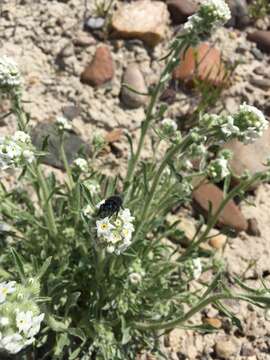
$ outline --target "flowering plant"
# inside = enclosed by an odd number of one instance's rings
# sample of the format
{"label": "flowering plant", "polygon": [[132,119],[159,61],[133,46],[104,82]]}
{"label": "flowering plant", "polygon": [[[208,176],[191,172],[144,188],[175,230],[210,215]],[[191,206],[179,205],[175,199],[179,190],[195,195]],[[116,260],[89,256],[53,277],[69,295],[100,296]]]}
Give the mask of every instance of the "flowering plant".
{"label": "flowering plant", "polygon": [[[12,112],[17,116],[18,132],[0,140],[0,162],[2,171],[10,167],[22,168],[21,178],[27,190],[18,196],[17,188],[7,189],[0,183],[0,205],[3,239],[1,243],[0,282],[0,350],[23,357],[43,359],[93,359],[118,360],[135,359],[144,349],[160,355],[159,336],[161,331],[168,331],[177,326],[185,328],[193,315],[213,303],[235,321],[235,316],[221,302],[225,299],[243,300],[264,308],[270,307],[269,288],[251,289],[239,279],[234,279],[237,286],[229,288],[223,280],[225,276],[224,265],[209,254],[207,258],[199,246],[210,238],[210,234],[227,202],[235,196],[244,192],[254,181],[270,179],[268,170],[244,178],[229,192],[230,168],[229,164],[230,154],[227,150],[216,151],[223,142],[234,138],[243,141],[254,141],[269,125],[259,110],[244,103],[236,114],[200,114],[192,131],[181,133],[175,121],[165,116],[165,108],[158,106],[159,95],[169,79],[181,52],[208,36],[211,30],[229,19],[229,10],[224,1],[204,0],[198,12],[189,19],[183,33],[177,36],[166,59],[166,64],[159,81],[151,93],[151,97],[137,147],[129,137],[131,147],[126,177],[122,180],[103,175],[95,169],[95,159],[105,142],[100,136],[93,138],[94,154],[89,160],[81,155],[70,165],[67,160],[63,142],[72,125],[63,116],[56,120],[62,160],[67,175],[64,183],[59,182],[53,174],[46,176],[42,167],[42,159],[46,149],[38,152],[31,143],[27,118],[22,105],[22,85],[18,67],[10,60],[4,57],[0,62],[0,90],[10,98]],[[211,213],[205,224],[200,224],[191,242],[185,247],[175,247],[170,238],[174,236],[181,240],[184,234],[176,230],[177,223],[168,224],[167,217],[172,209],[190,202],[192,192],[199,180],[224,181],[224,198],[216,212]],[[141,153],[150,129],[154,130],[155,141],[166,143],[166,149],[159,161],[155,161],[155,154],[146,161],[142,161]],[[199,281],[203,272],[210,269],[214,272],[210,283]],[[212,330],[203,324],[195,325],[188,324],[189,329]],[[197,280],[195,291],[189,284]]]}

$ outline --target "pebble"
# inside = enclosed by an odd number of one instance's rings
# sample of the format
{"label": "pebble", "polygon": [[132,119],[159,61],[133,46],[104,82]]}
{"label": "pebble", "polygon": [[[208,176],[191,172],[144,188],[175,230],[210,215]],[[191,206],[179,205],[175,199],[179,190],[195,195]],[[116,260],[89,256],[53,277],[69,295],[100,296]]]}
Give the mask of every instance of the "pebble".
{"label": "pebble", "polygon": [[258,48],[263,51],[270,53],[270,31],[262,30],[258,30],[254,32],[248,34],[247,37],[248,40],[256,43]]}
{"label": "pebble", "polygon": [[121,129],[115,129],[109,132],[105,135],[105,141],[109,143],[113,143],[118,141],[122,138],[123,134],[123,130]]}
{"label": "pebble", "polygon": [[236,345],[233,341],[229,340],[218,340],[215,346],[215,352],[217,356],[225,360],[230,360],[233,355],[237,355],[236,354],[238,350]]}
{"label": "pebble", "polygon": [[[209,183],[207,184],[203,184],[196,189],[193,193],[193,198],[196,203],[203,214],[208,213],[209,209],[209,204],[211,202],[213,214],[217,210],[221,203],[223,199],[223,192],[214,184]],[[242,231],[247,229],[247,222],[242,213],[240,209],[233,200],[230,200],[225,207],[218,218],[217,226],[220,227],[227,226],[236,230],[237,231]]]}
{"label": "pebble", "polygon": [[85,29],[90,30],[97,30],[102,29],[105,23],[105,19],[101,17],[89,17],[85,22]]}
{"label": "pebble", "polygon": [[218,250],[223,248],[225,245],[227,241],[227,236],[226,236],[223,234],[217,234],[209,239],[209,244],[214,248]]}
{"label": "pebble", "polygon": [[248,226],[247,233],[252,236],[257,236],[257,237],[261,236],[261,231],[260,231],[257,219],[253,218],[251,218],[247,220],[248,222]]}
{"label": "pebble", "polygon": [[181,24],[185,22],[189,16],[193,15],[196,11],[197,7],[195,2],[192,0],[168,0],[167,3],[168,8],[173,24]]}
{"label": "pebble", "polygon": [[169,214],[166,219],[170,225],[178,221],[179,223],[174,227],[175,231],[170,237],[174,242],[179,243],[184,246],[187,246],[194,237],[196,233],[196,228],[194,220],[189,218],[185,217],[180,218],[179,216],[175,215]]}
{"label": "pebble", "polygon": [[167,31],[167,24],[169,19],[169,15],[166,4],[158,1],[141,0],[128,4],[122,4],[117,11],[113,14],[112,21],[112,25],[113,35],[127,39],[135,38],[140,39],[153,48],[164,39]]}
{"label": "pebble", "polygon": [[[145,82],[144,78],[139,68],[136,64],[129,64],[124,74],[123,79],[123,83],[128,85],[135,90],[141,93],[147,93],[148,91]],[[146,105],[148,101],[148,96],[140,95],[128,89],[127,87],[123,86],[121,92],[121,99],[124,104],[129,108],[137,108]]]}
{"label": "pebble", "polygon": [[206,318],[202,321],[204,321],[204,323],[209,325],[217,329],[220,329],[222,327],[222,323],[220,319],[216,318]]}
{"label": "pebble", "polygon": [[81,75],[81,82],[87,84],[91,86],[99,86],[113,79],[114,73],[114,65],[111,53],[107,46],[101,46],[97,48],[96,52],[92,61],[84,70]]}
{"label": "pebble", "polygon": [[183,55],[180,60],[180,64],[174,69],[173,74],[173,78],[188,85],[192,85],[195,79],[199,78],[199,79],[207,82],[213,85],[219,86],[224,82],[225,74],[225,70],[224,65],[221,59],[221,55],[218,49],[213,47],[208,43],[201,43],[198,47],[194,48],[189,48],[185,54],[183,58]]}
{"label": "pebble", "polygon": [[250,24],[250,20],[249,15],[247,1],[245,0],[227,0],[227,2],[230,8],[231,12],[231,18],[227,24],[227,26],[232,26],[241,29],[245,28],[246,26]]}
{"label": "pebble", "polygon": [[176,91],[173,89],[169,87],[170,88],[165,89],[161,95],[160,97],[160,101],[166,102],[166,103],[170,105],[174,103],[176,99]]}
{"label": "pebble", "polygon": [[74,46],[83,47],[88,47],[88,46],[96,44],[96,40],[91,35],[86,33],[82,31],[82,32],[77,33],[76,37],[73,40],[73,42]]}
{"label": "pebble", "polygon": [[250,79],[250,83],[255,86],[263,90],[265,90],[265,91],[270,89],[270,79],[263,79],[252,77]]}

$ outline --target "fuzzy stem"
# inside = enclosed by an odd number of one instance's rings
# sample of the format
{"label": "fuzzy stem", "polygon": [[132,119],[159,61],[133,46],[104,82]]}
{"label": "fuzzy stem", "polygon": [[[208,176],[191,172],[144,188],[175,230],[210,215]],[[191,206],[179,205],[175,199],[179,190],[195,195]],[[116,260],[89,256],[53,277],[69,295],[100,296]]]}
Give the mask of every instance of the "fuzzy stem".
{"label": "fuzzy stem", "polygon": [[50,195],[49,192],[46,180],[42,171],[41,170],[40,165],[36,165],[36,172],[37,176],[42,192],[42,198],[44,203],[43,206],[45,214],[45,216],[50,235],[55,238],[57,234],[57,229],[55,221],[54,214],[51,201],[49,198]]}
{"label": "fuzzy stem", "polygon": [[64,134],[61,134],[60,139],[60,153],[64,166],[65,169],[68,177],[68,181],[67,184],[70,191],[74,188],[75,185],[73,180],[69,164],[68,163],[64,146]]}

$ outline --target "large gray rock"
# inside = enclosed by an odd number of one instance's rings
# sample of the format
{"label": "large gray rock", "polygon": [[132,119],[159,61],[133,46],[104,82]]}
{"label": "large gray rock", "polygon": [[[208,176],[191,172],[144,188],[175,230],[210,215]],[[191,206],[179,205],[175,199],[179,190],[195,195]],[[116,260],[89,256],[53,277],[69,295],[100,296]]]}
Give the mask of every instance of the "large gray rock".
{"label": "large gray rock", "polygon": [[168,10],[169,10],[172,21],[175,24],[180,24],[185,22],[189,16],[193,15],[196,11],[197,7],[195,2],[192,0],[168,0],[167,2]]}
{"label": "large gray rock", "polygon": [[[147,93],[147,88],[145,83],[144,78],[139,68],[136,64],[130,64],[127,68],[124,74],[123,79],[123,83],[126,84],[135,90],[141,93]],[[132,108],[137,108],[146,105],[148,98],[147,96],[140,95],[130,90],[126,87],[123,87],[121,93],[121,100],[127,107]]]}
{"label": "large gray rock", "polygon": [[[59,137],[57,133],[57,129],[55,125],[51,123],[39,123],[32,131],[31,135],[33,144],[35,145],[38,150],[42,150],[43,145],[46,138],[47,138],[47,147],[45,150],[48,154],[41,159],[46,164],[50,165],[57,168],[64,169],[63,163],[61,159],[60,152],[60,148]],[[78,157],[78,151],[84,149],[87,154],[91,153],[90,152],[89,144],[85,143],[77,134],[70,132],[66,133],[64,141],[64,146],[68,162],[72,163],[74,159]]]}

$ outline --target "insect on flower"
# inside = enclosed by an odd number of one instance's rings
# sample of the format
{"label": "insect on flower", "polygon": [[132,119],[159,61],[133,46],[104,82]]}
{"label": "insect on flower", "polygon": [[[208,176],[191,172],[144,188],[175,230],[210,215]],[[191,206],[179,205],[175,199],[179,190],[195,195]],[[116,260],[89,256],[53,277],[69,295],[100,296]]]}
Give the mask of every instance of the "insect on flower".
{"label": "insect on flower", "polygon": [[121,207],[122,209],[122,198],[119,196],[115,195],[106,199],[105,202],[100,205],[99,210],[97,214],[97,216],[101,218],[110,217],[114,214],[116,213],[116,218]]}

